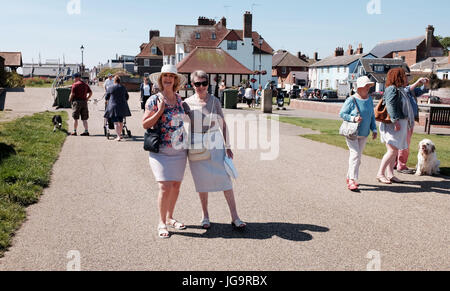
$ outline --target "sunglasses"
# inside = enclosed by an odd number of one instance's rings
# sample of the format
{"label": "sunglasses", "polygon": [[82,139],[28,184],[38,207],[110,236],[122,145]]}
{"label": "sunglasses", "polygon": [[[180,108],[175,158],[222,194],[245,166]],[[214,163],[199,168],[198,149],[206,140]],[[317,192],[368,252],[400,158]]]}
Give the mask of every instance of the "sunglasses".
{"label": "sunglasses", "polygon": [[195,82],[194,85],[195,87],[199,88],[200,86],[207,87],[209,83],[207,82],[209,81],[206,81],[202,82]]}

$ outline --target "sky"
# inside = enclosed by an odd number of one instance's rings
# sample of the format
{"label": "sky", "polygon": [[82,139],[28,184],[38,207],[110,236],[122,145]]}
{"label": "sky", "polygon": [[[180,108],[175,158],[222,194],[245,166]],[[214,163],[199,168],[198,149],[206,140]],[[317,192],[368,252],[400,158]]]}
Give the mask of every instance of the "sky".
{"label": "sky", "polygon": [[346,50],[351,43],[355,49],[362,42],[365,52],[369,52],[380,41],[414,37],[425,35],[425,28],[430,24],[435,27],[435,35],[450,36],[450,0],[340,0],[311,0],[307,1],[291,0],[278,1],[256,0],[194,0],[190,1],[172,0],[129,0],[125,1],[111,0],[0,0],[0,11],[2,15],[2,23],[0,27],[0,51],[22,51],[24,62],[38,61],[40,53],[42,61],[49,59],[65,59],[66,63],[81,63],[80,46],[84,46],[84,63],[89,67],[106,62],[117,55],[138,55],[141,43],[148,42],[149,30],[160,30],[162,36],[174,36],[175,24],[196,25],[199,15],[220,20],[224,15],[227,19],[227,27],[233,29],[243,29],[243,14],[247,11],[253,12],[253,30],[259,32],[275,50],[284,49],[294,54],[299,51],[311,57],[318,51],[320,59],[331,55],[336,47],[342,47]]}

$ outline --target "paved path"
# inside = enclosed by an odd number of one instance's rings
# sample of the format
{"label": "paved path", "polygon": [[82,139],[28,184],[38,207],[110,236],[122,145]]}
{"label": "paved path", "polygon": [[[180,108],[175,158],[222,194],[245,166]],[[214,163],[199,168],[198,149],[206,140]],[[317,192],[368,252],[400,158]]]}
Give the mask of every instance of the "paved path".
{"label": "paved path", "polygon": [[[239,211],[243,219],[249,222],[248,230],[241,234],[232,231],[226,203],[222,194],[210,194],[210,212],[214,227],[208,233],[198,227],[201,216],[200,206],[188,167],[176,211],[176,217],[188,225],[188,230],[174,232],[170,240],[162,240],[157,237],[157,187],[148,164],[148,156],[142,149],[141,114],[138,109],[138,94],[131,94],[131,105],[134,116],[128,120],[128,125],[136,136],[135,140],[121,143],[106,140],[102,135],[102,112],[91,104],[91,137],[69,137],[55,166],[50,188],[46,189],[39,203],[28,208],[28,219],[14,238],[13,245],[0,262],[0,270],[65,270],[68,262],[67,255],[72,249],[80,252],[82,270],[365,270],[370,260],[365,256],[371,251],[378,251],[381,256],[381,269],[386,270],[450,270],[450,231],[448,222],[450,217],[450,180],[439,177],[400,176],[409,183],[390,187],[378,185],[374,178],[380,161],[376,159],[364,156],[361,170],[362,193],[349,193],[345,187],[348,151],[342,149],[304,139],[297,136],[307,130],[285,124],[280,124],[281,151],[277,161],[260,161],[260,150],[240,150],[235,152],[236,164],[241,176],[235,185]],[[242,110],[238,113],[250,113]]]}

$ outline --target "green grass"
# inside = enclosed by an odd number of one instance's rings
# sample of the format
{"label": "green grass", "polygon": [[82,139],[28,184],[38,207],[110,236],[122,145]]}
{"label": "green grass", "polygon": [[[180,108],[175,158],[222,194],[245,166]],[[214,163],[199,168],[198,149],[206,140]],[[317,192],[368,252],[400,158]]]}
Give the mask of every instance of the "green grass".
{"label": "green grass", "polygon": [[[320,134],[314,134],[302,135],[302,137],[315,141],[324,143],[346,149],[348,149],[345,138],[339,135],[339,128],[343,121],[336,120],[314,119],[287,117],[279,117],[280,122],[288,123],[305,128],[308,128],[320,132]],[[418,146],[419,142],[425,138],[429,138],[435,143],[438,150],[438,158],[441,162],[441,172],[443,175],[450,176],[450,137],[446,136],[434,135],[429,136],[424,134],[419,134],[415,133],[412,138],[410,156],[408,163],[408,167],[414,168],[417,164]],[[364,154],[381,160],[386,151],[385,145],[381,143],[379,138],[374,141],[370,136],[364,152]]]}
{"label": "green grass", "polygon": [[[0,123],[0,258],[10,244],[13,233],[18,229],[26,217],[26,207],[37,202],[45,187],[49,186],[51,173],[53,165],[57,159],[67,134],[63,131],[53,132],[52,117],[56,113],[46,112],[8,122]],[[64,124],[67,125],[68,113],[60,112],[63,118]]]}

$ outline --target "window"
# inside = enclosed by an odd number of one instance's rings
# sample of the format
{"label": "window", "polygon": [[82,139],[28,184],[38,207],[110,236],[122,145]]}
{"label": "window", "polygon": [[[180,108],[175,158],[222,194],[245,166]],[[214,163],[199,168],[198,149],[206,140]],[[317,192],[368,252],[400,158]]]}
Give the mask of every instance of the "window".
{"label": "window", "polygon": [[325,83],[325,87],[328,88],[329,88],[329,80],[327,79]]}
{"label": "window", "polygon": [[287,72],[287,68],[286,67],[282,67],[282,74],[286,74]]}
{"label": "window", "polygon": [[443,76],[443,80],[447,80],[450,78],[448,76],[450,75],[448,73],[444,73]]}
{"label": "window", "polygon": [[144,66],[146,67],[150,67],[150,60],[148,59],[144,59]]}
{"label": "window", "polygon": [[155,46],[151,48],[151,54],[156,55],[157,55],[157,46],[156,48]]}
{"label": "window", "polygon": [[198,31],[195,36],[196,39],[200,39],[201,37],[201,35]]}
{"label": "window", "polygon": [[216,33],[212,33],[212,39],[215,40],[216,40],[217,36],[216,37]]}
{"label": "window", "polygon": [[377,72],[384,72],[385,70],[384,66],[382,65],[374,65],[374,71]]}
{"label": "window", "polygon": [[340,73],[340,66],[337,67],[337,72]]}
{"label": "window", "polygon": [[330,73],[330,67],[327,67],[327,73]]}
{"label": "window", "polygon": [[237,41],[232,41],[228,40],[227,43],[227,49],[230,50],[237,50]]}
{"label": "window", "polygon": [[171,56],[171,64],[174,65],[175,65],[175,56]]}
{"label": "window", "polygon": [[181,62],[183,58],[183,53],[178,53],[178,62]]}

